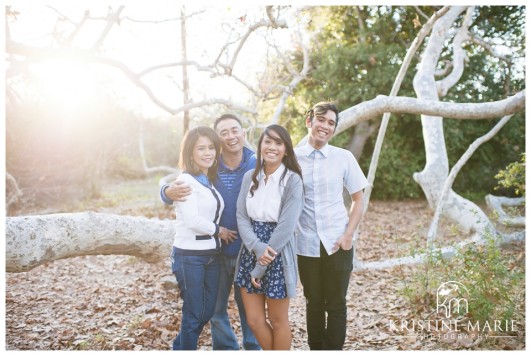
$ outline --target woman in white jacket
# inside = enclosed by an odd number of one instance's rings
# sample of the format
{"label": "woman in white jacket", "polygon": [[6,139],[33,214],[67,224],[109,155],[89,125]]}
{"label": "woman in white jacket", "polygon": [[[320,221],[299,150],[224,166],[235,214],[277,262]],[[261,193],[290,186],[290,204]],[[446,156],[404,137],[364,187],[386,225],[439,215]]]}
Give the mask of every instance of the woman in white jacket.
{"label": "woman in white jacket", "polygon": [[236,233],[219,225],[219,220],[224,207],[224,202],[218,191],[214,188],[213,183],[217,176],[217,158],[220,152],[220,144],[216,132],[211,128],[200,126],[189,131],[182,142],[180,158],[180,165],[183,171],[179,179],[192,188],[192,193],[183,201],[174,202],[176,214],[176,221],[177,225],[172,254],[172,270],[176,277],[180,290],[180,295],[183,301],[181,324],[180,332],[174,340],[173,345],[173,350],[192,350],[197,349],[197,341],[204,326],[214,314],[219,281],[219,264],[220,238],[226,239]]}

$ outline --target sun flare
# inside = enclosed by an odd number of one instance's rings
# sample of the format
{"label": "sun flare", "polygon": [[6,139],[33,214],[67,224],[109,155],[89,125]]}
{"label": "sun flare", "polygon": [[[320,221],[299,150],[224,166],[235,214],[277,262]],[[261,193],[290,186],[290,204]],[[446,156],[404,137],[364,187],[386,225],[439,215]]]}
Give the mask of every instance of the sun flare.
{"label": "sun flare", "polygon": [[36,70],[43,93],[43,97],[46,101],[47,106],[53,110],[58,110],[67,113],[72,113],[79,110],[83,110],[94,103],[97,93],[97,80],[87,64],[64,60],[50,60],[41,64]]}

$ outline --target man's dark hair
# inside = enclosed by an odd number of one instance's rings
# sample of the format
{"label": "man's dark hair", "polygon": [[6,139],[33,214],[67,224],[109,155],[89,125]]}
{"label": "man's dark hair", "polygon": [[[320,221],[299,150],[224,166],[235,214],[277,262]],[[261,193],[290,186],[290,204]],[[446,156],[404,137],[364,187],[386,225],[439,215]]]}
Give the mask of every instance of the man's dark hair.
{"label": "man's dark hair", "polygon": [[310,119],[310,121],[313,121],[314,117],[317,116],[323,115],[329,110],[333,111],[334,112],[336,116],[335,127],[337,127],[339,120],[339,110],[337,106],[334,102],[327,101],[323,101],[314,105],[311,109],[306,112],[306,117]]}
{"label": "man's dark hair", "polygon": [[223,114],[215,120],[213,127],[215,130],[220,121],[231,119],[237,121],[240,126],[240,127],[244,128],[243,127],[241,120],[239,118],[232,114]]}

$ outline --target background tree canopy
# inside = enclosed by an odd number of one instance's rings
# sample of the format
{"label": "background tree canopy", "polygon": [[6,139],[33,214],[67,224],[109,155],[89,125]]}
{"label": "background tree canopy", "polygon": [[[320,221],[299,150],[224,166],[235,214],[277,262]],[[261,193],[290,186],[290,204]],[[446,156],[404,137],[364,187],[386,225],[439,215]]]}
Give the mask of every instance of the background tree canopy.
{"label": "background tree canopy", "polygon": [[[285,112],[284,122],[296,140],[304,135],[303,117],[310,104],[322,100],[334,100],[344,109],[373,98],[380,94],[389,94],[405,52],[419,30],[419,12],[413,7],[372,6],[368,7],[345,6],[310,8],[313,28],[319,32],[312,58],[313,68],[307,80],[298,87]],[[419,198],[423,196],[422,190],[411,178],[414,172],[420,171],[424,165],[422,127],[418,116],[392,114],[380,160],[373,196],[378,199],[396,199]],[[482,199],[485,194],[494,192],[496,184],[495,174],[509,163],[516,161],[525,150],[525,123],[520,113],[520,119],[512,119],[498,135],[479,149],[460,173],[453,186],[454,190],[473,200]],[[445,101],[463,102],[492,101],[512,95],[525,87],[524,73],[514,73],[510,64],[504,61],[488,59],[484,50],[477,50],[468,60],[468,65],[460,83],[447,94]],[[516,57],[525,55],[525,8],[516,6],[500,7],[479,7],[473,26],[475,32],[496,43],[504,43]],[[474,139],[486,133],[493,125],[493,120],[470,121],[449,119],[444,121],[446,141],[450,166],[455,163]],[[368,171],[376,134],[372,134],[367,141],[362,154],[358,159],[364,171]],[[342,147],[349,147],[358,127],[354,127],[334,138],[332,143]],[[414,70],[409,70],[398,95],[415,97],[412,85]],[[430,7],[419,7],[428,17],[435,11]],[[514,194],[511,190],[502,191],[497,190],[497,194]],[[377,126],[378,120],[370,125]],[[414,68],[416,61],[409,67]]]}
{"label": "background tree canopy", "polygon": [[[61,98],[57,92],[53,93],[38,73],[44,59],[31,55],[22,60],[11,53],[6,74],[6,171],[15,178],[29,203],[98,194],[100,180],[107,178],[134,178],[147,175],[142,165],[176,167],[181,133],[178,129],[180,115],[146,118],[127,106],[123,87],[108,85],[120,76],[100,63],[80,63],[87,77],[84,82],[65,83],[64,93],[79,91],[80,102],[72,102],[72,96]],[[304,125],[304,114],[311,104],[323,100],[334,99],[342,110],[389,92],[407,50],[422,25],[438,8],[432,7],[394,6],[319,6],[301,9],[298,14],[311,33],[311,70],[288,98],[280,122],[288,128],[294,141],[298,142],[306,132]],[[421,198],[424,193],[411,177],[424,166],[422,126],[418,115],[393,114],[389,125],[374,186],[373,197],[379,199],[398,199]],[[505,126],[497,136],[479,148],[458,176],[452,188],[469,199],[478,200],[488,193],[493,193],[496,186],[495,174],[512,162],[518,161],[525,150],[525,123],[521,113]],[[524,68],[500,57],[489,56],[484,46],[470,46],[475,50],[470,51],[465,70],[458,85],[453,86],[443,100],[457,102],[488,102],[511,96],[525,87]],[[504,54],[513,58],[525,58],[525,6],[483,6],[476,9],[471,29],[484,39],[506,50]],[[454,164],[473,140],[487,132],[494,125],[494,120],[449,120],[444,120],[446,143],[450,165]],[[364,171],[368,171],[380,118],[359,124],[335,137],[331,143],[350,149],[356,156]],[[193,124],[210,124],[215,115],[228,111],[247,117],[245,121],[264,125],[270,121],[275,103],[269,99],[259,99],[253,103],[257,113],[253,116],[218,105],[194,111]],[[61,50],[68,41],[67,21],[59,19],[50,46],[51,50]],[[259,80],[287,76],[287,70],[279,58],[271,60]],[[398,96],[415,97],[412,82],[419,53],[408,70]],[[13,7],[7,7],[6,16],[9,25],[16,25],[24,16]],[[301,68],[303,60],[300,48],[294,46],[285,56]],[[94,85],[93,96],[84,96],[81,86]],[[451,67],[451,47],[443,56],[448,60],[441,72]],[[501,189],[496,194],[512,195],[514,191]],[[249,20],[250,16],[236,19],[237,25]],[[260,125],[250,137],[251,141],[259,134]],[[69,68],[61,61],[58,69],[64,71]],[[59,18],[58,13],[46,10]]]}

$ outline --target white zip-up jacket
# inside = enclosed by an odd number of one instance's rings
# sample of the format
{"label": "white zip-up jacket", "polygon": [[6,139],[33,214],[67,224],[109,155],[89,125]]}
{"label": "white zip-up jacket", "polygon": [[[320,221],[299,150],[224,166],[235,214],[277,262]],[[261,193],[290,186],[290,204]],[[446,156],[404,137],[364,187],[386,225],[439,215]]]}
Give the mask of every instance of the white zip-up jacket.
{"label": "white zip-up jacket", "polygon": [[186,255],[201,255],[218,253],[220,249],[220,242],[218,237],[219,229],[219,220],[224,207],[224,203],[223,199],[219,193],[213,186],[209,187],[202,184],[191,175],[187,173],[182,173],[179,179],[192,188],[192,193],[186,197],[186,201],[182,202],[174,201],[177,228],[173,245],[175,253]]}

